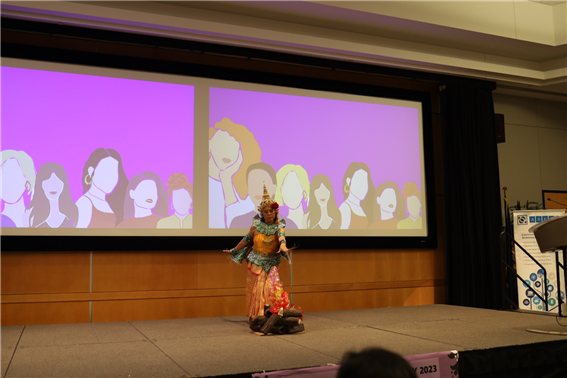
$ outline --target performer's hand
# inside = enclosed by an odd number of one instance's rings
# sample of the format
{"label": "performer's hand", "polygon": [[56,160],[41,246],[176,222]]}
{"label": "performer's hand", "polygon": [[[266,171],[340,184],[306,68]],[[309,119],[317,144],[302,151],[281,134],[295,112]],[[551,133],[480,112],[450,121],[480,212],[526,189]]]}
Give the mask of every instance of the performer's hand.
{"label": "performer's hand", "polygon": [[286,246],[285,244],[280,244],[280,248],[277,253],[286,252],[290,251],[289,250]]}
{"label": "performer's hand", "polygon": [[223,250],[224,253],[231,253],[230,250]]}

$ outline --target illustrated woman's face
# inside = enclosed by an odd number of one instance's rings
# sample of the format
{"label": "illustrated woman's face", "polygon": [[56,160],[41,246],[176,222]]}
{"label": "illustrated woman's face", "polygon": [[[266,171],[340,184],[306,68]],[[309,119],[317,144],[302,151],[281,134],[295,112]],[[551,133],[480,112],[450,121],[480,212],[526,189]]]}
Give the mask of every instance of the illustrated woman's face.
{"label": "illustrated woman's face", "polygon": [[413,218],[417,218],[420,214],[421,210],[421,203],[418,197],[416,196],[411,196],[407,198],[407,205],[408,211]]}
{"label": "illustrated woman's face", "polygon": [[46,196],[50,200],[54,200],[58,199],[61,193],[64,188],[64,184],[62,180],[61,181],[53,171],[51,175],[47,180],[42,182],[42,188]]}
{"label": "illustrated woman's face", "polygon": [[255,169],[251,171],[250,170],[247,182],[248,184],[248,191],[250,198],[254,204],[256,209],[261,202],[263,198],[263,186],[265,182],[268,193],[273,194],[275,193],[276,185],[272,182],[272,178],[269,173],[262,169]]}
{"label": "illustrated woman's face", "polygon": [[218,130],[213,136],[209,142],[209,146],[210,152],[215,163],[220,170],[224,170],[236,162],[240,148],[240,143],[226,131],[222,130]]}
{"label": "illustrated woman's face", "polygon": [[281,189],[282,193],[283,200],[289,208],[294,209],[298,208],[303,198],[303,192],[304,190],[297,175],[297,173],[292,171],[286,177],[283,184]]}
{"label": "illustrated woman's face", "polygon": [[136,188],[130,191],[130,197],[133,199],[136,206],[147,209],[152,209],[156,206],[158,197],[157,184],[152,180],[144,180],[140,182]]}
{"label": "illustrated woman's face", "polygon": [[321,207],[326,206],[330,197],[330,193],[329,188],[328,190],[322,182],[320,186],[320,187],[314,191],[314,194],[317,202]]}
{"label": "illustrated woman's face", "polygon": [[396,191],[392,188],[386,188],[380,197],[377,197],[377,201],[381,208],[381,210],[392,213],[396,210],[397,206]]}
{"label": "illustrated woman's face", "polygon": [[0,197],[6,202],[12,204],[18,202],[26,190],[26,185],[27,179],[23,174],[17,159],[12,158],[5,161],[1,168]]}
{"label": "illustrated woman's face", "polygon": [[175,210],[178,214],[184,215],[188,214],[192,204],[192,199],[189,192],[185,189],[180,189],[176,190],[173,190],[172,195],[172,203]]}
{"label": "illustrated woman's face", "polygon": [[273,223],[275,219],[276,213],[274,209],[269,206],[267,206],[262,210],[262,214],[265,222],[269,224]]}
{"label": "illustrated woman's face", "polygon": [[354,173],[351,183],[350,187],[350,191],[354,196],[360,200],[364,200],[368,192],[368,175],[366,171],[360,169]]}
{"label": "illustrated woman's face", "polygon": [[119,164],[117,160],[111,157],[106,157],[99,162],[92,176],[93,184],[103,192],[107,194],[111,194],[114,190],[118,183],[119,179],[119,174],[118,170]]}

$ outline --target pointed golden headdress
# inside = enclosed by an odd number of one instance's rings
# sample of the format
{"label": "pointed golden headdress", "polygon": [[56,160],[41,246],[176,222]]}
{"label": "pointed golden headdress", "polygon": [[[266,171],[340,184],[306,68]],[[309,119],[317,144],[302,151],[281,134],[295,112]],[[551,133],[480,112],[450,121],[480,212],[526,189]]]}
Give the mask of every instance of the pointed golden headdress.
{"label": "pointed golden headdress", "polygon": [[261,213],[264,208],[268,206],[270,206],[275,209],[276,209],[276,211],[279,206],[275,201],[271,199],[266,187],[265,183],[264,182],[263,191],[263,199],[259,206],[258,207],[258,211]]}

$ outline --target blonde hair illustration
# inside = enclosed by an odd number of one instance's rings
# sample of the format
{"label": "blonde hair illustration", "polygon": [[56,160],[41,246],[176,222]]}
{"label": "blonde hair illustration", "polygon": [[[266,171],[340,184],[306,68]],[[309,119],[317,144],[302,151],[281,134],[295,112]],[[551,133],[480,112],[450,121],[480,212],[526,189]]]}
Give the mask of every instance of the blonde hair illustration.
{"label": "blonde hair illustration", "polygon": [[299,179],[301,185],[304,191],[304,199],[307,201],[310,190],[310,185],[308,175],[306,171],[302,166],[298,165],[291,164],[287,164],[282,167],[276,174],[277,180],[277,187],[275,197],[275,201],[279,204],[284,204],[282,193],[282,188],[284,185],[287,177],[289,173],[294,172],[296,173]]}

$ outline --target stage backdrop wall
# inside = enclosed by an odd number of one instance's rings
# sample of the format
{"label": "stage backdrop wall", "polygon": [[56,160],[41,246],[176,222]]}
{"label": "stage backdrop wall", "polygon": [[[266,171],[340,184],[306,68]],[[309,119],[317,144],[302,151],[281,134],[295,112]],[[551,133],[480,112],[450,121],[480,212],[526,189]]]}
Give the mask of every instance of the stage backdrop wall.
{"label": "stage backdrop wall", "polygon": [[[214,251],[194,251],[189,245],[186,251],[118,251],[109,246],[108,251],[87,252],[83,251],[63,252],[30,251],[22,252],[3,252],[1,261],[2,325],[15,325],[123,321],[240,315],[245,313],[245,268],[230,263],[226,254]],[[438,97],[439,83],[385,77],[348,72],[332,72],[328,70],[283,63],[254,61],[173,50],[156,57],[151,47],[106,44],[61,37],[30,34],[23,32],[3,31],[3,42],[76,50],[85,50],[144,57],[223,67],[251,69],[292,75],[423,91],[432,93],[433,132],[438,243],[437,248],[423,249],[377,249],[319,250],[300,249],[293,254],[293,266],[281,264],[282,279],[294,302],[308,312],[383,307],[422,305],[445,303],[444,195],[443,191],[440,120]]]}

